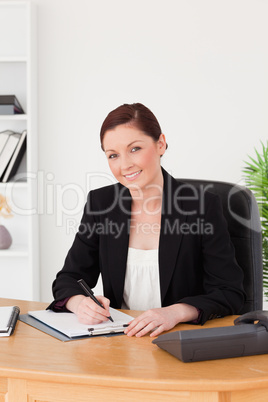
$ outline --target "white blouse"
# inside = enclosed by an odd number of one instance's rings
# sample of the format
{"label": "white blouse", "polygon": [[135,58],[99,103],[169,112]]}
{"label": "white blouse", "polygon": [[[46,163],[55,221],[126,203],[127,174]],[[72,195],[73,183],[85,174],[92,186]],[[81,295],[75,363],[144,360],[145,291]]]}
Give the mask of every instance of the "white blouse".
{"label": "white blouse", "polygon": [[143,310],[147,310],[151,308],[157,308],[161,307],[160,285],[159,276],[158,249],[152,250],[147,250],[128,248],[128,254],[126,272],[123,297],[122,309]]}

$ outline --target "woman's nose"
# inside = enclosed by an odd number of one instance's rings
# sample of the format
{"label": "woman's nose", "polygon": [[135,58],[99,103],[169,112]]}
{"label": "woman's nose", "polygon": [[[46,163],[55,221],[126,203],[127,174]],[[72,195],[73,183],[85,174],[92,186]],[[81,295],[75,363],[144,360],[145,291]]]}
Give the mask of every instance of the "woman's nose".
{"label": "woman's nose", "polygon": [[127,170],[133,166],[133,162],[130,156],[126,154],[127,155],[122,155],[121,158],[121,169],[122,171]]}

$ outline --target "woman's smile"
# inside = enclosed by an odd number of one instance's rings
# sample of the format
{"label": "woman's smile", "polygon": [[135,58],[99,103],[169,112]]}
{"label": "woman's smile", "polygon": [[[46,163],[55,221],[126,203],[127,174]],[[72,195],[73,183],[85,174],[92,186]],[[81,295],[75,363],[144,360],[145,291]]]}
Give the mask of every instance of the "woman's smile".
{"label": "woman's smile", "polygon": [[139,170],[139,171],[129,174],[123,175],[126,179],[130,181],[134,180],[138,177],[139,177],[142,171],[143,170]]}

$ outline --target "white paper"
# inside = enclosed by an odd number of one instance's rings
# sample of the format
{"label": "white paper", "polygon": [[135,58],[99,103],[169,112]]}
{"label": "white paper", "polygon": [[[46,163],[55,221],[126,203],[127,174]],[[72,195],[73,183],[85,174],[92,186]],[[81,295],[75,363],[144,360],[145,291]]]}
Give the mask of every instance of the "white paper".
{"label": "white paper", "polygon": [[49,326],[61,332],[71,338],[87,335],[92,335],[107,334],[117,332],[123,332],[125,327],[123,326],[130,322],[134,318],[129,315],[112,308],[110,308],[110,314],[114,321],[114,322],[109,321],[99,324],[94,325],[88,324],[86,325],[79,322],[77,317],[74,313],[62,312],[55,312],[51,310],[47,310],[29,311],[28,314]]}

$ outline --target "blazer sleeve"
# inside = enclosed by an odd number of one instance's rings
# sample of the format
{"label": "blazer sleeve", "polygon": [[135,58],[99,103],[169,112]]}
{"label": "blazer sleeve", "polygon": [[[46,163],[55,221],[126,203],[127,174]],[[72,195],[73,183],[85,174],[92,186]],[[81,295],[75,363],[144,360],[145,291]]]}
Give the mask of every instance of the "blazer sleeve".
{"label": "blazer sleeve", "polygon": [[97,223],[95,215],[90,213],[93,207],[92,194],[89,193],[87,202],[85,206],[81,222],[73,243],[66,257],[62,270],[58,272],[52,286],[53,295],[55,300],[50,304],[49,309],[53,309],[56,303],[60,300],[71,297],[78,294],[82,294],[81,288],[77,282],[79,279],[83,278],[91,288],[95,287],[100,273],[99,248],[99,237],[96,230],[94,230]]}
{"label": "blazer sleeve", "polygon": [[221,202],[218,196],[213,196],[206,200],[205,221],[211,223],[212,232],[202,235],[202,253],[201,253],[203,272],[203,284],[204,294],[186,297],[178,302],[190,304],[201,310],[202,314],[199,322],[203,324],[209,319],[229,315],[238,314],[244,303],[245,294],[243,287],[243,272],[235,258],[235,251],[229,235],[227,224],[223,214]]}

